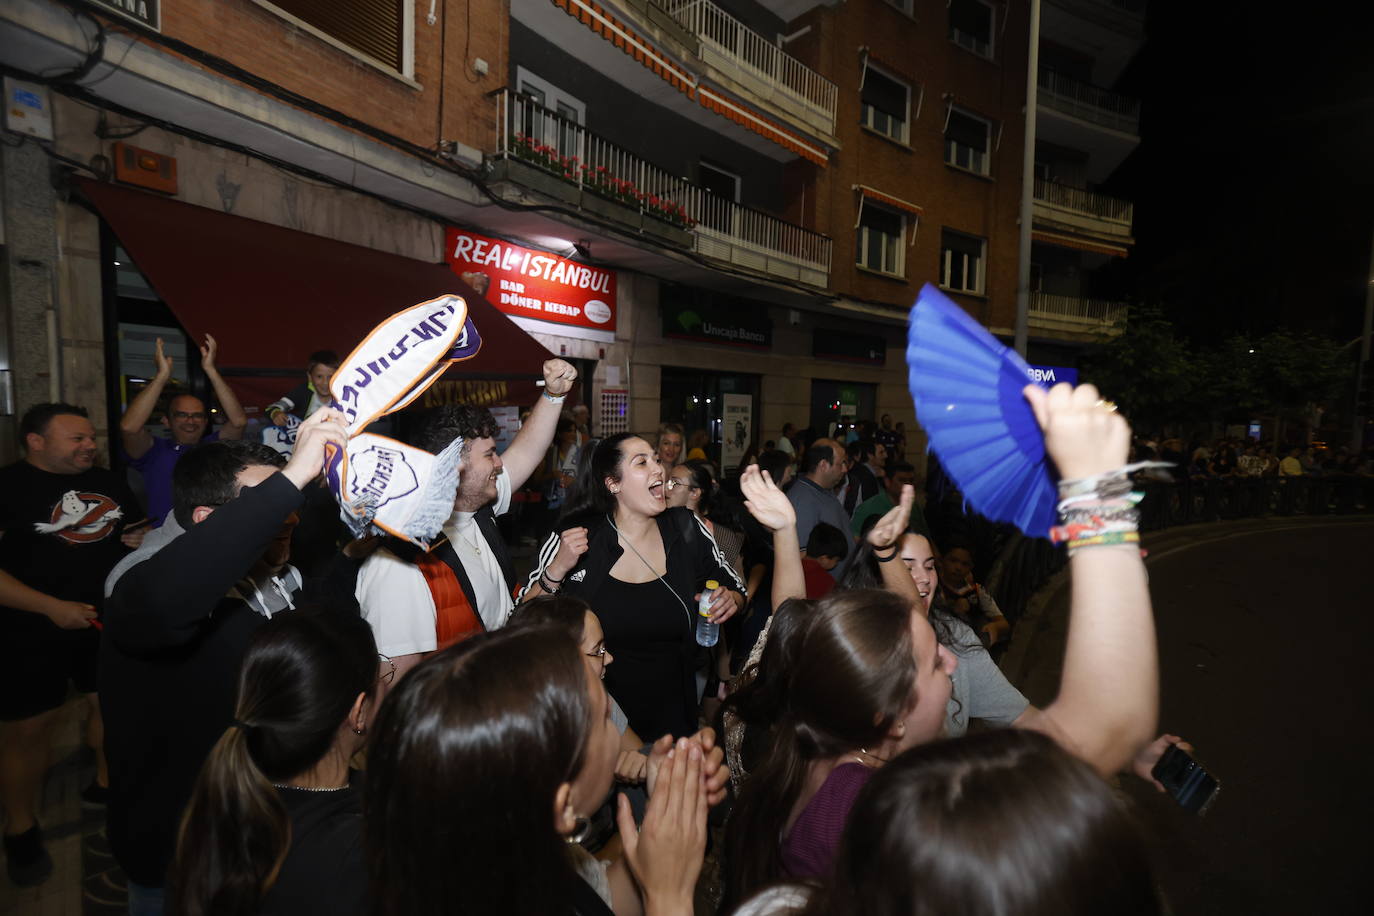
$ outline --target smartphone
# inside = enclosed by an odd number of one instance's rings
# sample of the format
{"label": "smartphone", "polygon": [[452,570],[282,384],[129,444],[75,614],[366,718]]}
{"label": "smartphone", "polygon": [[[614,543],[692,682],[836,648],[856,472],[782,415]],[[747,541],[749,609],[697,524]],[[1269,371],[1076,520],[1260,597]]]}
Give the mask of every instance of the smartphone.
{"label": "smartphone", "polygon": [[1174,745],[1165,752],[1152,770],[1153,776],[1185,811],[1199,815],[1205,814],[1219,793],[1221,784],[1199,763],[1185,751]]}

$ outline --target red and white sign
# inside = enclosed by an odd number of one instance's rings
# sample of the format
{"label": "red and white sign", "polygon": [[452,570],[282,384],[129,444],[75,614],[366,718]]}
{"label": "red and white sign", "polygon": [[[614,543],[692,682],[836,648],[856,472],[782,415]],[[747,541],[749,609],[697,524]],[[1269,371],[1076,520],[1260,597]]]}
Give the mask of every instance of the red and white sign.
{"label": "red and white sign", "polygon": [[447,259],[452,269],[502,312],[562,324],[614,332],[616,313],[616,277],[613,271],[581,264],[547,253],[449,227],[446,232]]}

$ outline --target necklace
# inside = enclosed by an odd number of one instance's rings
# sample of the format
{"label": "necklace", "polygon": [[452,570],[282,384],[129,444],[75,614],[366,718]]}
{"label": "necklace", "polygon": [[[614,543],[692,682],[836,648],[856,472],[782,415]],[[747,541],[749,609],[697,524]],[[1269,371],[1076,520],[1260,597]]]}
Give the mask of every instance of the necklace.
{"label": "necklace", "polygon": [[481,544],[482,538],[479,531],[479,535],[470,541],[465,532],[465,528],[470,527],[474,529],[476,528],[475,520],[470,520],[467,526],[460,525],[454,529],[459,538],[462,543],[470,548],[479,559],[483,555]]}
{"label": "necklace", "polygon": [[872,753],[861,747],[858,755],[851,755],[855,761],[864,766],[873,768],[873,764],[863,758],[868,758],[883,763],[889,762],[889,758],[885,758]]}
{"label": "necklace", "polygon": [[287,789],[312,792],[334,792],[349,788],[348,784],[340,786],[326,787],[314,787],[300,786],[281,784],[273,784],[275,788],[282,789]]}

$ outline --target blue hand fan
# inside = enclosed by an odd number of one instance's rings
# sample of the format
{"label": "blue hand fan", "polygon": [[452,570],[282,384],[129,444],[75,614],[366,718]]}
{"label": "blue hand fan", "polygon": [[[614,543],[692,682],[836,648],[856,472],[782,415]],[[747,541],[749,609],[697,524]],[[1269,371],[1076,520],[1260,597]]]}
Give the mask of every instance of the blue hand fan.
{"label": "blue hand fan", "polygon": [[927,283],[911,312],[907,356],[910,389],[919,421],[933,450],[972,508],[991,519],[1012,523],[1029,536],[1045,537],[1056,519],[1057,488],[1044,450],[1043,436],[1031,408],[1020,393],[1029,381],[1029,367],[1017,353],[1001,343],[946,296]]}

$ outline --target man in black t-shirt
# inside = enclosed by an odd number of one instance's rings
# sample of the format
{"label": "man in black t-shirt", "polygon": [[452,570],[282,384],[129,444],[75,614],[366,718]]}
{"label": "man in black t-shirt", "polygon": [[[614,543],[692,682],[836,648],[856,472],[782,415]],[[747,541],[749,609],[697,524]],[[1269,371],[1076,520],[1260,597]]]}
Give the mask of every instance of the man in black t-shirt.
{"label": "man in black t-shirt", "polygon": [[87,739],[97,754],[97,781],[82,794],[85,800],[99,804],[108,781],[102,749],[103,725],[95,699],[99,614],[105,576],[140,535],[127,529],[140,518],[138,506],[122,475],[95,466],[95,432],[83,408],[62,404],[39,404],[24,414],[20,429],[27,451],[26,459],[0,470],[0,643],[7,651],[0,669],[0,802],[7,813],[4,841],[9,876],[16,885],[31,886],[46,880],[52,869],[36,819],[36,803],[46,769],[51,727],[67,695],[69,681],[90,700]]}

